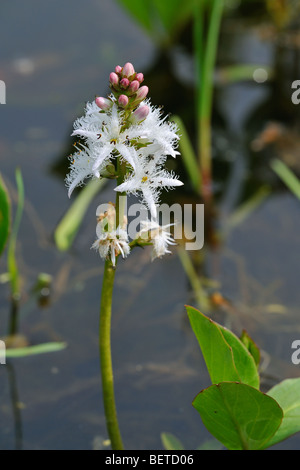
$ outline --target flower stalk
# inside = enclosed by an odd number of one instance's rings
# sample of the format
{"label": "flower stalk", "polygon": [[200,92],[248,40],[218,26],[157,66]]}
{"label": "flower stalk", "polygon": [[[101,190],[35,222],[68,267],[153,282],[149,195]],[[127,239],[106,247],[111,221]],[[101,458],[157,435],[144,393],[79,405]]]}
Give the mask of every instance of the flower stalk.
{"label": "flower stalk", "polygon": [[123,450],[123,444],[119,428],[116,407],[114,389],[114,382],[112,361],[111,348],[111,326],[112,304],[113,292],[115,273],[115,269],[110,260],[105,261],[102,289],[100,312],[99,341],[99,345],[101,372],[103,395],[103,400],[106,419],[106,424],[109,437],[111,442],[111,446],[113,450]]}

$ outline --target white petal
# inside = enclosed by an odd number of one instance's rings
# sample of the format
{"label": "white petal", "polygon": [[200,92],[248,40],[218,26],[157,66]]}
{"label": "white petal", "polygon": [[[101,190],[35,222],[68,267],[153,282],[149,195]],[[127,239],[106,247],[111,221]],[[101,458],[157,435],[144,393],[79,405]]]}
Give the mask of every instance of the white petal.
{"label": "white petal", "polygon": [[83,170],[81,173],[77,175],[69,186],[68,191],[68,197],[70,198],[71,195],[76,186],[77,186],[81,183],[82,183],[85,178],[90,175],[90,171],[83,172]]}
{"label": "white petal", "polygon": [[164,178],[159,178],[159,182],[162,186],[166,187],[170,187],[174,186],[179,187],[177,186],[181,186],[185,183],[183,183],[179,180],[175,178],[170,178],[162,177]]}
{"label": "white petal", "polygon": [[71,136],[78,136],[90,138],[94,139],[98,139],[98,134],[95,132],[87,130],[80,128],[75,130],[74,130]]}
{"label": "white petal", "polygon": [[134,170],[136,167],[136,162],[133,155],[133,152],[136,153],[134,149],[130,150],[125,144],[120,144],[120,143],[116,145],[116,148],[120,154],[133,168]]}
{"label": "white petal", "polygon": [[109,144],[107,145],[106,145],[101,148],[100,149],[98,153],[99,153],[93,166],[93,171],[99,173],[99,169],[102,165],[105,160],[106,159],[110,156],[111,150],[111,145]]}
{"label": "white petal", "polygon": [[114,188],[115,191],[122,192],[133,192],[137,190],[138,188],[135,178],[129,178],[128,180]]}
{"label": "white petal", "polygon": [[149,187],[142,190],[145,201],[151,213],[152,218],[156,218],[157,214],[157,208],[155,202],[155,198],[150,188]]}

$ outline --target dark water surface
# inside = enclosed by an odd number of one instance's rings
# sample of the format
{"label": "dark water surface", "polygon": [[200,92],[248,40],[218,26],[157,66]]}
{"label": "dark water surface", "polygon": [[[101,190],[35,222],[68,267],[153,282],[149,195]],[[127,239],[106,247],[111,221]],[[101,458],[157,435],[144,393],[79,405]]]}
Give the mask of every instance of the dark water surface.
{"label": "dark water surface", "polygon": [[[25,185],[26,203],[18,240],[17,251],[23,294],[20,311],[20,331],[34,344],[51,341],[65,341],[68,347],[62,351],[10,360],[0,367],[0,449],[105,449],[106,432],[102,403],[98,351],[98,316],[103,266],[102,262],[90,247],[95,237],[95,211],[98,204],[114,199],[113,185],[107,185],[90,206],[72,249],[66,253],[60,253],[53,243],[53,231],[70,204],[65,187],[66,156],[70,153],[72,142],[70,136],[73,120],[82,113],[84,102],[107,92],[107,77],[116,64],[123,64],[129,60],[152,81],[161,57],[151,42],[114,2],[89,0],[84,3],[76,1],[16,1],[2,3],[0,21],[0,79],[5,81],[7,89],[7,104],[0,107],[0,171],[11,192],[14,210],[16,201],[14,173],[17,166],[21,168]],[[125,447],[129,449],[162,449],[160,432],[171,432],[181,439],[186,448],[194,449],[210,437],[191,403],[196,394],[210,383],[199,348],[188,323],[184,304],[197,304],[177,254],[151,263],[149,250],[135,250],[125,262],[121,261],[117,271],[114,303],[112,341],[117,406]],[[266,390],[284,378],[300,376],[300,368],[291,362],[291,342],[300,338],[299,313],[300,298],[299,281],[299,202],[283,188],[276,188],[267,199],[241,223],[230,231],[216,251],[206,246],[205,275],[214,281],[230,307],[212,310],[213,317],[238,333],[245,327],[263,351],[262,383]],[[251,188],[274,183],[264,155],[250,151],[252,140],[270,119],[286,121],[290,111],[275,105],[272,85],[247,82],[218,88],[214,142],[216,188],[219,193],[219,224],[223,226],[236,205]],[[235,33],[230,27],[224,30],[225,41],[220,53],[225,64],[233,60],[273,66],[276,58],[275,43],[263,41],[253,27]],[[189,52],[170,51],[172,71],[177,71],[177,87],[190,96],[190,81],[185,78],[184,70],[192,69]],[[43,307],[29,299],[29,293],[40,271],[53,277],[48,303]],[[6,335],[10,308],[8,283],[0,286],[0,335]],[[167,111],[180,112],[176,94],[161,97],[159,87],[153,87],[153,101],[167,102]],[[300,437],[295,436],[275,448],[300,449]],[[300,78],[292,75],[286,67],[286,75],[279,78],[285,91],[285,83]],[[184,171],[179,162],[177,170],[186,182],[186,194],[179,196],[192,198]],[[0,260],[0,273],[6,272],[6,255]],[[192,123],[194,110],[191,106],[189,114]],[[282,102],[291,100],[287,93]],[[293,108],[290,119],[297,117]]]}

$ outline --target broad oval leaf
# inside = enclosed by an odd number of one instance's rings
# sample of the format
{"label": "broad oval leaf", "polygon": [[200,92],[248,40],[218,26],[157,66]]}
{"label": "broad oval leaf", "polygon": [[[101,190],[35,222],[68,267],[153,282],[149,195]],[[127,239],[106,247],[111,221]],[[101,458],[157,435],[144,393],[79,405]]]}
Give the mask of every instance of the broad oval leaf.
{"label": "broad oval leaf", "polygon": [[7,189],[0,174],[0,256],[4,249],[9,235],[10,227],[10,202]]}
{"label": "broad oval leaf", "polygon": [[265,448],[268,443],[279,427],[282,421],[283,415],[283,411],[277,402],[272,398],[256,389],[245,384],[232,382],[225,382],[213,385],[199,393],[193,401],[193,405],[200,414],[204,424],[210,433],[224,445],[228,450],[257,450]]}
{"label": "broad oval leaf", "polygon": [[295,378],[293,379],[287,379],[272,388],[268,393],[268,395],[275,399],[279,404],[283,410],[284,416],[281,426],[273,437],[268,445],[273,445],[300,431],[300,378]]}
{"label": "broad oval leaf", "polygon": [[230,331],[210,319],[193,307],[186,306],[191,325],[200,346],[204,358],[213,384],[230,381],[241,382],[259,389],[259,376],[255,362],[253,357],[243,343]]}

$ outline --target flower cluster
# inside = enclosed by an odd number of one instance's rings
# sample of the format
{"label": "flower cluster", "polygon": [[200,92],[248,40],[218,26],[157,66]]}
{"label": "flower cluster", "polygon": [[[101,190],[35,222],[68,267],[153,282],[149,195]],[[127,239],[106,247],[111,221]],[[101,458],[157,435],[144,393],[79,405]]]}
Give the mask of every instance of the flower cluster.
{"label": "flower cluster", "polygon": [[109,203],[107,211],[103,213],[99,213],[97,208],[96,214],[97,216],[97,222],[96,231],[97,239],[91,247],[99,251],[101,258],[105,259],[110,256],[113,266],[115,266],[117,256],[121,254],[124,259],[130,253],[130,249],[128,235],[126,231],[126,220],[124,217],[123,223],[115,230],[115,218],[116,216],[114,204]]}
{"label": "flower cluster", "polygon": [[[179,153],[177,149],[178,139],[176,124],[166,121],[159,108],[155,108],[147,97],[148,93],[148,87],[142,84],[144,78],[142,73],[136,73],[132,64],[126,63],[123,67],[117,66],[109,77],[111,92],[107,98],[97,96],[94,101],[86,104],[85,114],[75,121],[73,135],[80,138],[81,144],[75,143],[76,152],[70,157],[70,171],[66,178],[69,197],[76,186],[80,186],[89,177],[108,177],[117,179],[116,192],[136,195],[140,196],[141,203],[145,205],[151,214],[152,224],[144,225],[142,230],[148,232],[154,247],[154,257],[159,257],[168,252],[167,245],[172,243],[171,235],[163,227],[159,227],[157,220],[157,207],[162,189],[167,189],[182,185],[175,175],[165,170],[164,165],[168,156],[175,158]],[[116,227],[109,231],[98,221],[97,230],[98,239],[93,246],[98,248],[101,257],[106,259],[109,255],[114,264],[116,256],[120,253],[124,258],[129,252],[128,237],[124,228]]]}

